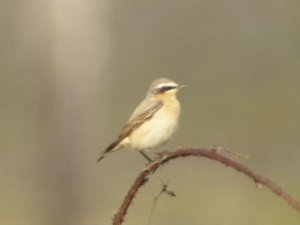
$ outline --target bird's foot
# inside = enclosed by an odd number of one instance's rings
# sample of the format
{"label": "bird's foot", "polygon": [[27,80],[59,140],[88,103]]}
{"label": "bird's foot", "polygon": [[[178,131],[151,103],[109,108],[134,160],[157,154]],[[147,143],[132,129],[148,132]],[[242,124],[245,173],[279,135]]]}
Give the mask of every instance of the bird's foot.
{"label": "bird's foot", "polygon": [[157,152],[155,153],[157,156],[157,158],[162,158],[167,154],[170,152],[166,150],[166,151]]}

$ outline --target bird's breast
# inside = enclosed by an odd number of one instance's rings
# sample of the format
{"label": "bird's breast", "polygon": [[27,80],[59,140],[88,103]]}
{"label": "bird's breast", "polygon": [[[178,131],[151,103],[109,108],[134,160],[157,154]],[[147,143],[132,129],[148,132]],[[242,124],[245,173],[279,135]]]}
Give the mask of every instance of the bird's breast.
{"label": "bird's breast", "polygon": [[131,148],[142,150],[145,149],[150,149],[163,144],[168,141],[176,130],[178,124],[178,120],[180,113],[180,106],[176,99],[176,102],[170,102],[173,104],[165,104],[159,111],[154,114],[152,118],[147,121],[134,131],[129,137]]}

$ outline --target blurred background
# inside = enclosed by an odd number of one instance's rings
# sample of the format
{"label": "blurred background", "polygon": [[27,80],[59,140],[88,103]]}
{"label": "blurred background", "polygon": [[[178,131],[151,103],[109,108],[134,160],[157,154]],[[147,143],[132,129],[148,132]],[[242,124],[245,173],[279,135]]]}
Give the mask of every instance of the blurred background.
{"label": "blurred background", "polygon": [[[206,147],[217,144],[251,156],[249,160],[237,159],[258,173],[268,177],[281,186],[296,199],[300,199],[300,121],[299,117],[300,111],[300,26],[299,1],[259,0],[249,1],[193,0],[137,1],[86,0],[12,1],[0,1],[0,104],[1,108],[0,115],[0,223],[7,225],[81,225],[110,224],[113,212],[118,209],[130,186],[146,162],[140,155],[133,151],[124,150],[114,154],[96,165],[96,160],[100,153],[115,137],[135,107],[143,98],[150,83],[158,77],[168,77],[189,87],[178,95],[183,109],[179,130],[176,135],[163,150],[181,147]],[[159,180],[170,180],[170,189],[176,192],[177,198],[161,197],[155,210],[152,224],[193,225],[204,224],[208,225],[257,224],[267,225],[300,224],[300,215],[282,200],[265,188],[258,188],[250,179],[218,163],[204,159],[186,158],[172,162],[161,169],[153,176],[147,186],[143,187],[130,210],[125,223],[134,225],[147,224],[153,199],[160,189]]]}

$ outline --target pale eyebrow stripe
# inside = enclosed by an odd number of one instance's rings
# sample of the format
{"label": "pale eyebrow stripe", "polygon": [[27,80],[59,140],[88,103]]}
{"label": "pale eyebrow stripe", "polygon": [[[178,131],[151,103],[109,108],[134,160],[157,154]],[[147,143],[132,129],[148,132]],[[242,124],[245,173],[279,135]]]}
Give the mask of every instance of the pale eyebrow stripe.
{"label": "pale eyebrow stripe", "polygon": [[179,86],[175,83],[171,82],[167,83],[164,83],[160,84],[155,88],[160,88],[164,86],[178,87],[176,86]]}

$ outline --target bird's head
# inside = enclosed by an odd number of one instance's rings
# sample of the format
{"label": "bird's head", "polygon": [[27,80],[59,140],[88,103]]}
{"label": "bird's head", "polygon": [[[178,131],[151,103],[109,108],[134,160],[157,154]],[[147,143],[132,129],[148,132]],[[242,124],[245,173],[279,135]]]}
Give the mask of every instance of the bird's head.
{"label": "bird's head", "polygon": [[148,96],[161,96],[159,97],[168,96],[175,96],[179,89],[186,87],[185,85],[180,85],[173,81],[173,80],[166,78],[162,78],[155,80],[151,85],[148,91]]}

